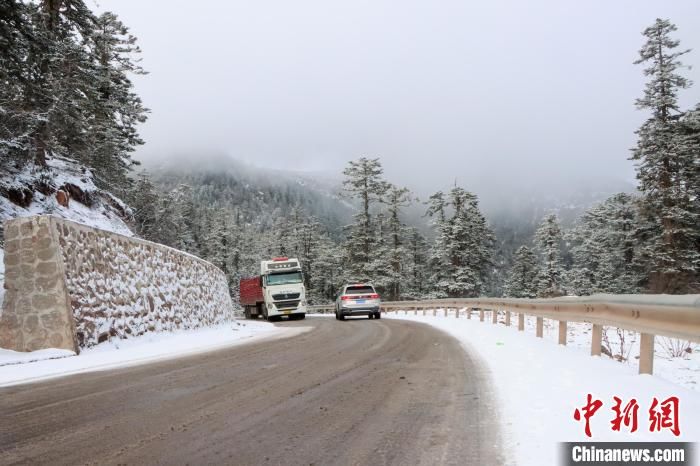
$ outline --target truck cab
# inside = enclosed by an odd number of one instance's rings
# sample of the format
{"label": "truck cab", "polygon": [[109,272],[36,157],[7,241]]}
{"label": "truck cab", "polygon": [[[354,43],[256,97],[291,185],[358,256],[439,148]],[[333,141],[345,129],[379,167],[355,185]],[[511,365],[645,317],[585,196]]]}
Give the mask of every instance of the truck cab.
{"label": "truck cab", "polygon": [[278,257],[271,260],[261,261],[261,269],[260,274],[263,293],[264,305],[263,315],[269,320],[273,320],[286,314],[291,319],[304,319],[306,312],[306,300],[302,269],[299,260],[295,258]]}

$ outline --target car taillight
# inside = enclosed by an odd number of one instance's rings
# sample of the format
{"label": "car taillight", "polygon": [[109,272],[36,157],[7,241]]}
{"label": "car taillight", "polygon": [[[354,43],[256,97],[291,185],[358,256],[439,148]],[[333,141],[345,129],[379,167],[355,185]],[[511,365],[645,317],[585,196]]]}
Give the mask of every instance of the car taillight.
{"label": "car taillight", "polygon": [[375,293],[376,294],[372,294],[368,297],[371,299],[378,299],[379,297],[379,295]]}
{"label": "car taillight", "polygon": [[351,297],[346,295],[342,295],[344,296],[341,296],[341,300],[347,300],[351,299]]}

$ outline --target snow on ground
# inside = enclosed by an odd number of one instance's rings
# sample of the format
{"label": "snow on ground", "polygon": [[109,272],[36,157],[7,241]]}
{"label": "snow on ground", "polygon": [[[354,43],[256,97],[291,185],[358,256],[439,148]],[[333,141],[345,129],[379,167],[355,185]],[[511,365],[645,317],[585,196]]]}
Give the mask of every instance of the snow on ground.
{"label": "snow on ground", "polygon": [[37,215],[52,214],[74,222],[113,232],[127,236],[133,236],[132,232],[110,203],[120,207],[124,211],[129,210],[124,203],[110,194],[97,188],[94,183],[92,173],[76,162],[58,156],[47,159],[48,170],[42,171],[30,164],[17,173],[10,173],[6,176],[0,176],[0,185],[6,189],[33,189],[36,184],[43,182],[50,184],[54,190],[62,187],[67,183],[77,186],[84,192],[91,194],[94,200],[94,205],[90,208],[71,198],[68,209],[58,203],[54,194],[47,195],[34,190],[31,204],[25,208],[15,204],[5,197],[0,196],[0,222],[7,219]]}
{"label": "snow on ground", "polygon": [[[700,345],[662,337],[656,337],[655,342],[654,375],[692,390],[700,391]],[[605,327],[603,337],[603,348],[611,353],[603,358],[612,358],[622,364],[630,367],[634,370],[638,370],[638,362],[640,338],[638,332],[619,330],[612,327]],[[568,327],[567,345],[586,354],[590,354],[591,336],[591,324],[569,322]],[[558,321],[544,319],[544,325],[543,338],[558,343]],[[534,334],[536,326],[536,318],[532,316],[526,316],[526,331]],[[674,357],[672,349],[684,349],[678,353],[683,355]],[[499,317],[499,323],[505,324],[505,317],[503,313]]]}
{"label": "snow on ground", "polygon": [[[113,340],[82,351],[80,355],[55,349],[26,353],[22,353],[6,350],[0,350],[0,387],[34,382],[79,373],[112,369],[190,355],[220,349],[267,338],[285,338],[307,331],[311,327],[277,327],[267,322],[247,321],[230,323],[208,328],[170,333],[152,333],[126,340]],[[62,357],[62,359],[46,359],[50,357]],[[35,362],[26,361],[41,359]]]}
{"label": "snow on ground", "polygon": [[[397,318],[426,323],[444,331],[460,340],[470,356],[477,357],[489,369],[499,410],[494,416],[500,416],[503,433],[503,442],[510,464],[527,465],[557,464],[560,441],[700,441],[700,392],[688,388],[694,385],[684,376],[682,385],[673,381],[675,371],[683,373],[685,366],[672,361],[668,365],[656,357],[655,366],[662,376],[638,375],[636,365],[620,363],[608,357],[592,357],[583,330],[573,330],[569,347],[559,346],[556,341],[557,330],[553,325],[542,340],[535,337],[533,318],[524,332],[517,332],[517,319],[512,320],[513,327],[491,324],[487,314],[486,322],[480,322],[475,312],[470,321],[464,317],[423,316],[387,314],[387,318]],[[679,419],[681,434],[677,437],[667,430],[649,432],[649,412],[654,396],[661,402],[671,396],[677,396],[680,401]],[[634,397],[638,403],[638,430],[632,433],[623,425],[620,432],[612,431],[614,396],[621,398],[623,407]],[[584,422],[574,420],[574,411],[586,405],[588,393],[604,404],[591,418],[591,439],[584,434]],[[691,378],[697,379],[697,354],[693,353],[688,371],[696,373]]]}
{"label": "snow on ground", "polygon": [[0,348],[0,367],[11,365],[23,364],[54,359],[58,359],[75,356],[75,352],[69,350],[57,349],[54,348],[39,350],[31,352],[21,352]]}

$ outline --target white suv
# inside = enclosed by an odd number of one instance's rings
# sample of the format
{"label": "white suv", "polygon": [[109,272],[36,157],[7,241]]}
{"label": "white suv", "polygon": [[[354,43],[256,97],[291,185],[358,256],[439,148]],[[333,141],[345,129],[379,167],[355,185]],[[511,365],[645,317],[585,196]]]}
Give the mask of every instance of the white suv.
{"label": "white suv", "polygon": [[344,320],[346,316],[367,315],[371,320],[372,318],[381,319],[380,307],[381,301],[379,296],[372,285],[368,284],[353,284],[349,285],[345,285],[336,300],[335,313],[336,319],[340,320]]}

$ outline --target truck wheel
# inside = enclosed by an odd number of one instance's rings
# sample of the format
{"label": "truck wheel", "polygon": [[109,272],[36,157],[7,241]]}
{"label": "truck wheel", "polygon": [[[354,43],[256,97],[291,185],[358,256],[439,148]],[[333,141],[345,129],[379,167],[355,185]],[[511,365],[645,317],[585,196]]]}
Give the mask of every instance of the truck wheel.
{"label": "truck wheel", "polygon": [[371,319],[375,316],[373,315],[375,314],[372,313],[368,314],[368,319],[372,320]]}
{"label": "truck wheel", "polygon": [[374,317],[375,319],[379,319],[381,318],[381,314],[382,313],[379,312],[375,313]]}
{"label": "truck wheel", "polygon": [[297,317],[298,315],[297,319],[302,320],[304,320],[306,316],[306,314],[304,313],[302,314],[298,314]]}

